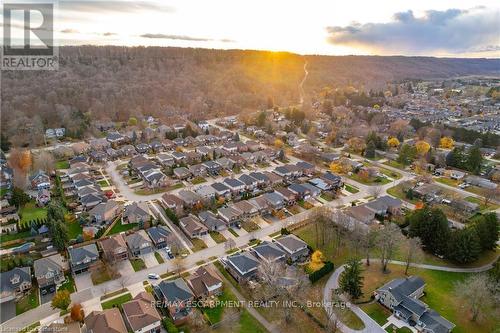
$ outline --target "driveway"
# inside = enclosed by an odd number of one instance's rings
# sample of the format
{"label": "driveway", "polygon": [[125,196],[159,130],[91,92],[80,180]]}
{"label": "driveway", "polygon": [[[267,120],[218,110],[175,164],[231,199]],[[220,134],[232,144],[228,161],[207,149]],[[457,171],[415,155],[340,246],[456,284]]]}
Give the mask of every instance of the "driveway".
{"label": "driveway", "polygon": [[14,300],[10,301],[4,302],[0,304],[0,322],[2,323],[16,316],[16,308],[15,301]]}
{"label": "driveway", "polygon": [[150,268],[158,265],[158,262],[153,252],[142,255],[141,257],[144,261],[147,268]]}
{"label": "driveway", "polygon": [[205,235],[200,237],[207,246],[208,247],[212,247],[217,245],[217,244],[210,235]]}
{"label": "driveway", "polygon": [[80,291],[84,290],[93,286],[93,285],[90,272],[86,272],[74,276],[75,285],[76,285],[78,291]]}
{"label": "driveway", "polygon": [[40,290],[39,289],[40,297],[41,304],[45,304],[46,303],[51,302],[51,301],[55,294],[55,292],[45,294],[44,296]]}
{"label": "driveway", "polygon": [[232,234],[228,229],[224,230],[219,232],[227,239],[233,239],[238,238]]}
{"label": "driveway", "polygon": [[233,228],[234,231],[240,236],[242,236],[248,234],[248,232],[242,228]]}
{"label": "driveway", "polygon": [[254,221],[259,227],[264,228],[268,226],[269,226],[269,222],[268,224],[262,217],[258,216],[253,219],[253,223]]}
{"label": "driveway", "polygon": [[117,268],[119,273],[122,277],[126,277],[131,275],[135,272],[130,261],[128,260],[123,260],[118,263],[117,264]]}

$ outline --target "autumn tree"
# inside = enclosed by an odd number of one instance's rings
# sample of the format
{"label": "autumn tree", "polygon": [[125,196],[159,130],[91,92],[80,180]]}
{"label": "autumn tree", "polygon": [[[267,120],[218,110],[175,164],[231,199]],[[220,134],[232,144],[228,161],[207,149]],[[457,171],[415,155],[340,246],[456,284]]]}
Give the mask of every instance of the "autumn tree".
{"label": "autumn tree", "polygon": [[84,311],[81,305],[82,304],[76,303],[72,305],[71,310],[71,319],[74,321],[79,322],[83,322],[85,316],[84,315]]}
{"label": "autumn tree", "polygon": [[380,235],[378,238],[378,243],[380,250],[381,255],[382,271],[387,273],[387,266],[389,262],[392,258],[395,252],[397,251],[402,238],[401,232],[399,228],[396,224],[392,223],[386,223],[380,231]]}
{"label": "autumn tree", "polygon": [[284,142],[280,139],[275,139],[274,144],[274,146],[278,149],[282,148],[284,146]]}
{"label": "autumn tree", "polygon": [[41,151],[36,157],[35,155],[34,168],[36,170],[42,170],[48,174],[50,174],[54,169],[55,165],[55,161],[51,153],[50,153],[46,151]]}
{"label": "autumn tree", "polygon": [[425,141],[421,140],[419,142],[418,140],[415,144],[416,151],[418,155],[423,156],[430,150],[430,144]]}
{"label": "autumn tree", "polygon": [[454,146],[454,140],[450,137],[446,136],[441,138],[439,143],[439,147],[445,149],[452,149]]}
{"label": "autumn tree", "polygon": [[396,148],[399,147],[400,143],[398,139],[395,137],[390,137],[387,142],[387,145],[392,148]]}
{"label": "autumn tree", "polygon": [[405,275],[408,275],[408,271],[411,264],[420,262],[423,258],[424,254],[422,250],[420,238],[416,237],[411,238],[407,238],[403,244],[403,252],[405,260]]}
{"label": "autumn tree", "polygon": [[51,305],[53,309],[57,308],[61,310],[66,311],[68,308],[71,302],[70,295],[69,291],[65,290],[60,290],[55,293],[55,294],[52,300]]}
{"label": "autumn tree", "polygon": [[358,137],[356,137],[349,139],[347,142],[347,144],[352,151],[356,153],[361,153],[365,150],[366,146],[365,141],[362,139]]}

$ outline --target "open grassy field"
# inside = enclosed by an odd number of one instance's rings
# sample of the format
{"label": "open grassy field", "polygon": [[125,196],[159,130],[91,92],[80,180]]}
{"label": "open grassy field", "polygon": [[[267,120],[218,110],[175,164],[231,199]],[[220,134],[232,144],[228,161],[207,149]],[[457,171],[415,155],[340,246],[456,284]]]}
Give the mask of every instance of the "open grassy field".
{"label": "open grassy field", "polygon": [[19,210],[19,214],[21,217],[20,224],[21,226],[26,224],[33,220],[41,219],[45,219],[47,216],[47,209],[42,207],[37,207],[35,203],[36,202],[28,202]]}
{"label": "open grassy field", "polygon": [[122,224],[121,220],[120,220],[118,221],[117,221],[107,235],[111,235],[130,230],[137,226],[137,223]]}
{"label": "open grassy field", "polygon": [[121,305],[131,300],[132,299],[132,295],[130,293],[126,293],[128,294],[125,294],[115,298],[101,303],[103,310],[110,309],[114,307],[118,307],[121,308]]}
{"label": "open grassy field", "polygon": [[192,238],[191,241],[193,245],[193,247],[192,249],[194,252],[207,248],[207,245],[201,239],[197,238]]}
{"label": "open grassy field", "polygon": [[485,204],[485,200],[477,197],[471,196],[469,196],[464,199],[470,202],[478,204],[481,211],[489,211],[498,209],[500,206],[497,204],[489,202],[486,206]]}
{"label": "open grassy field", "polygon": [[389,161],[384,162],[383,164],[396,168],[403,170],[405,169],[405,166],[402,164],[396,161],[389,160]]}
{"label": "open grassy field", "polygon": [[55,163],[55,168],[58,169],[69,169],[70,167],[69,161],[65,160],[60,160]]}
{"label": "open grassy field", "polygon": [[29,292],[29,293],[22,297],[17,301],[16,302],[16,315],[19,315],[25,312],[35,308],[39,306],[38,288],[33,287]]}

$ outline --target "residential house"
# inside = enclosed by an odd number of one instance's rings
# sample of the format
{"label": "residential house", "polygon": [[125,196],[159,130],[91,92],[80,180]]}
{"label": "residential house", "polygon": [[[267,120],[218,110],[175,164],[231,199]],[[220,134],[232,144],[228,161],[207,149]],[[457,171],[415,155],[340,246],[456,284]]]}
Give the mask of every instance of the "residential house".
{"label": "residential house", "polygon": [[479,211],[479,204],[467,201],[467,200],[462,199],[458,199],[456,200],[452,200],[451,202],[451,206],[461,211],[471,214],[476,212]]}
{"label": "residential house", "polygon": [[228,187],[230,188],[232,194],[237,195],[244,191],[245,187],[245,184],[237,179],[233,178],[228,178],[224,179],[224,184]]}
{"label": "residential house", "polygon": [[31,176],[30,176],[29,180],[31,185],[31,188],[35,190],[50,189],[50,178],[44,171],[40,170],[38,170],[38,171]]}
{"label": "residential house", "polygon": [[147,232],[149,236],[152,241],[155,248],[157,249],[161,249],[167,247],[168,245],[172,240],[173,235],[172,234],[170,230],[165,226],[156,226],[148,229],[147,228]]}
{"label": "residential house", "polygon": [[283,177],[280,176],[272,172],[264,171],[263,173],[268,179],[269,184],[272,188],[273,187],[283,184]]}
{"label": "residential house", "polygon": [[246,281],[253,279],[257,276],[258,270],[260,263],[255,257],[248,252],[242,252],[229,256],[224,260],[225,266],[229,273],[240,283]]}
{"label": "residential house", "polygon": [[356,206],[350,207],[346,209],[346,213],[357,220],[367,225],[368,225],[372,224],[375,218],[375,212],[364,205],[359,205],[361,206]]}
{"label": "residential house", "polygon": [[254,253],[256,257],[268,265],[272,263],[280,261],[284,261],[286,257],[286,252],[276,245],[276,244],[264,241],[260,244],[252,248],[252,252]]}
{"label": "residential house", "polygon": [[171,317],[176,325],[180,324],[186,321],[191,312],[190,302],[194,300],[194,295],[183,279],[179,278],[174,280],[164,280],[154,287],[154,291],[158,300],[162,301],[165,305]]}
{"label": "residential house", "polygon": [[126,146],[122,146],[119,150],[121,154],[121,155],[126,156],[132,156],[136,154],[137,152],[134,146],[130,145],[124,145]]}
{"label": "residential house", "polygon": [[42,207],[46,205],[50,201],[51,197],[50,195],[50,191],[46,189],[42,189],[37,191],[36,201],[38,206]]}
{"label": "residential house", "polygon": [[107,262],[112,263],[117,262],[123,260],[127,260],[129,256],[128,254],[128,250],[125,238],[123,234],[119,233],[111,236],[107,238],[99,240],[98,243],[103,253],[103,257]]}
{"label": "residential house", "polygon": [[341,188],[343,184],[342,179],[341,177],[333,173],[329,172],[324,172],[320,177],[322,180],[330,186],[332,190],[335,190]]}
{"label": "residential house", "polygon": [[91,243],[81,247],[74,247],[72,246],[68,247],[69,260],[71,269],[74,274],[78,274],[86,272],[92,267],[95,266],[99,258],[99,253],[95,244]]}
{"label": "residential house", "polygon": [[293,192],[290,190],[284,187],[274,190],[276,191],[274,192],[281,196],[284,202],[287,206],[291,206],[295,204],[298,198],[298,197],[297,193]]}
{"label": "residential house", "polygon": [[116,147],[125,141],[125,137],[121,134],[120,133],[115,131],[116,132],[111,132],[107,134],[106,139],[110,144]]}
{"label": "residential house", "polygon": [[231,160],[225,157],[222,157],[215,160],[215,162],[221,166],[221,168],[228,170],[232,170],[234,166],[234,162]]}
{"label": "residential house", "polygon": [[175,165],[175,161],[172,155],[168,154],[160,154],[156,156],[160,164],[164,166],[164,167],[171,168]]}
{"label": "residential house", "polygon": [[300,184],[296,183],[291,183],[293,184],[289,185],[287,189],[295,194],[297,199],[300,200],[308,199],[310,196],[310,190],[306,187]]}
{"label": "residential house", "polygon": [[312,176],[316,171],[316,169],[314,165],[307,162],[301,161],[299,162],[297,162],[296,165],[301,171],[303,175]]}
{"label": "residential house", "polygon": [[383,216],[387,214],[391,214],[396,215],[399,213],[402,206],[402,201],[387,195],[378,198],[365,204],[364,206],[369,209],[373,211],[376,215]]}
{"label": "residential house", "polygon": [[100,203],[93,208],[89,212],[89,217],[93,223],[102,224],[109,223],[119,215],[122,211],[122,205],[116,201],[112,200],[108,200],[108,201]]}
{"label": "residential house", "polygon": [[227,224],[216,216],[213,212],[209,211],[203,211],[198,214],[198,216],[202,223],[207,227],[209,231],[215,231],[219,232],[227,229]]}
{"label": "residential house", "polygon": [[248,175],[257,181],[257,186],[264,188],[270,185],[270,181],[269,179],[264,173],[260,172],[252,172]]}
{"label": "residential house", "polygon": [[202,163],[203,166],[205,166],[207,173],[213,176],[215,176],[219,174],[222,168],[221,165],[213,161],[209,160]]}
{"label": "residential house", "polygon": [[162,318],[154,306],[155,302],[154,298],[150,293],[143,291],[136,295],[131,301],[127,302],[122,305],[123,312],[126,324],[135,333],[160,333],[161,329],[161,322]]}
{"label": "residential house", "polygon": [[474,176],[470,175],[471,176],[467,176],[465,180],[468,184],[480,187],[485,189],[492,190],[496,189],[497,188],[497,184],[487,179],[478,176]]}
{"label": "residential house", "polygon": [[152,217],[148,204],[145,202],[134,202],[126,206],[123,215],[123,224],[134,223],[141,223],[148,222]]}
{"label": "residential house", "polygon": [[215,189],[215,190],[217,194],[219,197],[230,198],[231,196],[231,189],[223,183],[217,182],[210,185]]}
{"label": "residential house", "polygon": [[140,143],[135,146],[136,151],[140,154],[144,154],[149,152],[151,150],[151,146],[149,144],[145,143]]}
{"label": "residential house", "polygon": [[164,207],[168,208],[172,211],[178,216],[183,216],[184,214],[184,202],[182,199],[175,195],[168,193],[164,193],[161,198],[161,202],[163,203]]}
{"label": "residential house", "polygon": [[263,197],[267,202],[272,209],[276,211],[279,210],[283,209],[285,204],[285,200],[283,196],[274,191],[274,192],[267,193],[263,194]]}
{"label": "residential house", "polygon": [[213,200],[216,197],[217,193],[217,192],[212,186],[208,185],[202,185],[195,189],[195,192],[205,199],[207,201]]}
{"label": "residential house", "polygon": [[185,208],[192,208],[201,204],[202,204],[203,199],[201,196],[194,192],[190,190],[180,190],[177,195],[183,202]]}
{"label": "residential house", "polygon": [[320,195],[321,195],[322,190],[319,188],[315,186],[310,184],[311,183],[304,183],[300,185],[305,188],[309,193],[311,197],[317,197]]}
{"label": "residential house", "polygon": [[82,329],[83,332],[94,333],[128,333],[127,329],[124,322],[119,308],[114,308],[101,311],[93,311],[85,317],[84,321],[84,325]]}
{"label": "residential house", "polygon": [[195,177],[204,177],[207,175],[207,171],[206,167],[202,164],[197,164],[193,165],[190,165],[188,168],[189,172]]}
{"label": "residential house", "polygon": [[201,222],[197,217],[191,214],[186,217],[180,219],[179,224],[182,230],[191,238],[200,237],[208,234],[208,228],[204,225]]}
{"label": "residential house", "polygon": [[333,189],[333,188],[332,184],[324,181],[323,179],[319,178],[313,178],[315,179],[310,179],[308,182],[314,186],[322,191],[329,191]]}
{"label": "residential house", "polygon": [[240,181],[245,184],[245,185],[244,189],[248,191],[252,191],[258,187],[259,181],[251,176],[247,174],[244,174],[239,177],[239,181]]}
{"label": "residential house", "polygon": [[452,170],[449,172],[449,176],[451,179],[458,180],[462,180],[466,175],[466,173],[458,170]]}
{"label": "residential house", "polygon": [[207,298],[212,296],[216,296],[222,294],[223,288],[223,284],[221,280],[210,270],[204,267],[200,267],[195,271],[193,275],[188,278],[187,283],[193,292],[196,298],[201,299]]}
{"label": "residential house", "polygon": [[26,292],[31,289],[32,285],[31,274],[31,267],[17,267],[9,271],[3,272],[0,275],[0,303],[2,303],[18,299],[20,297]]}
{"label": "residential house", "polygon": [[129,249],[132,255],[133,256],[137,256],[147,254],[153,252],[153,245],[145,230],[140,230],[136,232],[127,236],[126,237],[126,242]]}
{"label": "residential house", "polygon": [[69,268],[68,263],[62,255],[58,253],[47,257],[35,260],[33,264],[34,270],[34,274],[41,292],[45,291],[48,292],[55,292],[56,288],[62,284],[65,280],[65,273]]}
{"label": "residential house", "polygon": [[292,234],[277,238],[275,242],[286,254],[286,258],[291,260],[293,262],[299,261],[303,260],[307,258],[309,254],[309,249],[307,244],[302,240],[296,236]]}
{"label": "residential house", "polygon": [[262,215],[266,215],[270,214],[271,211],[270,210],[269,204],[263,196],[259,196],[248,200],[248,202],[252,205],[257,208],[258,212],[258,214]]}
{"label": "residential house", "polygon": [[230,207],[223,207],[218,209],[218,216],[223,220],[230,226],[234,226],[238,224],[242,217],[242,212],[234,208]]}
{"label": "residential house", "polygon": [[241,212],[241,218],[244,219],[254,217],[258,215],[259,211],[258,207],[254,206],[250,202],[246,200],[243,200],[232,204],[231,207]]}
{"label": "residential house", "polygon": [[143,180],[145,185],[149,188],[155,188],[164,187],[168,185],[170,183],[168,177],[162,172],[158,170],[154,169],[144,172],[142,175]]}
{"label": "residential house", "polygon": [[395,317],[415,327],[418,332],[439,333],[446,333],[451,332],[455,325],[439,315],[438,313],[431,309],[419,299],[424,293],[425,282],[420,277],[414,276],[409,277],[394,279],[375,291],[375,299],[383,305],[392,311]]}

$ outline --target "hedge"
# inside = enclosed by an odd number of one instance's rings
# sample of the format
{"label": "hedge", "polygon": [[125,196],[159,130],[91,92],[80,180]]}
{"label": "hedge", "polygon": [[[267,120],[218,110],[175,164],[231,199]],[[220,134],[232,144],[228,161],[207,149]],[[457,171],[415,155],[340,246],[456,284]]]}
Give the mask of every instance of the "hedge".
{"label": "hedge", "polygon": [[334,265],[332,262],[328,261],[327,261],[322,268],[310,274],[309,275],[309,280],[313,283],[317,281],[327,274],[334,270]]}
{"label": "hedge", "polygon": [[162,324],[164,328],[165,328],[168,333],[178,333],[179,331],[178,329],[172,321],[168,318],[164,318],[162,321]]}

